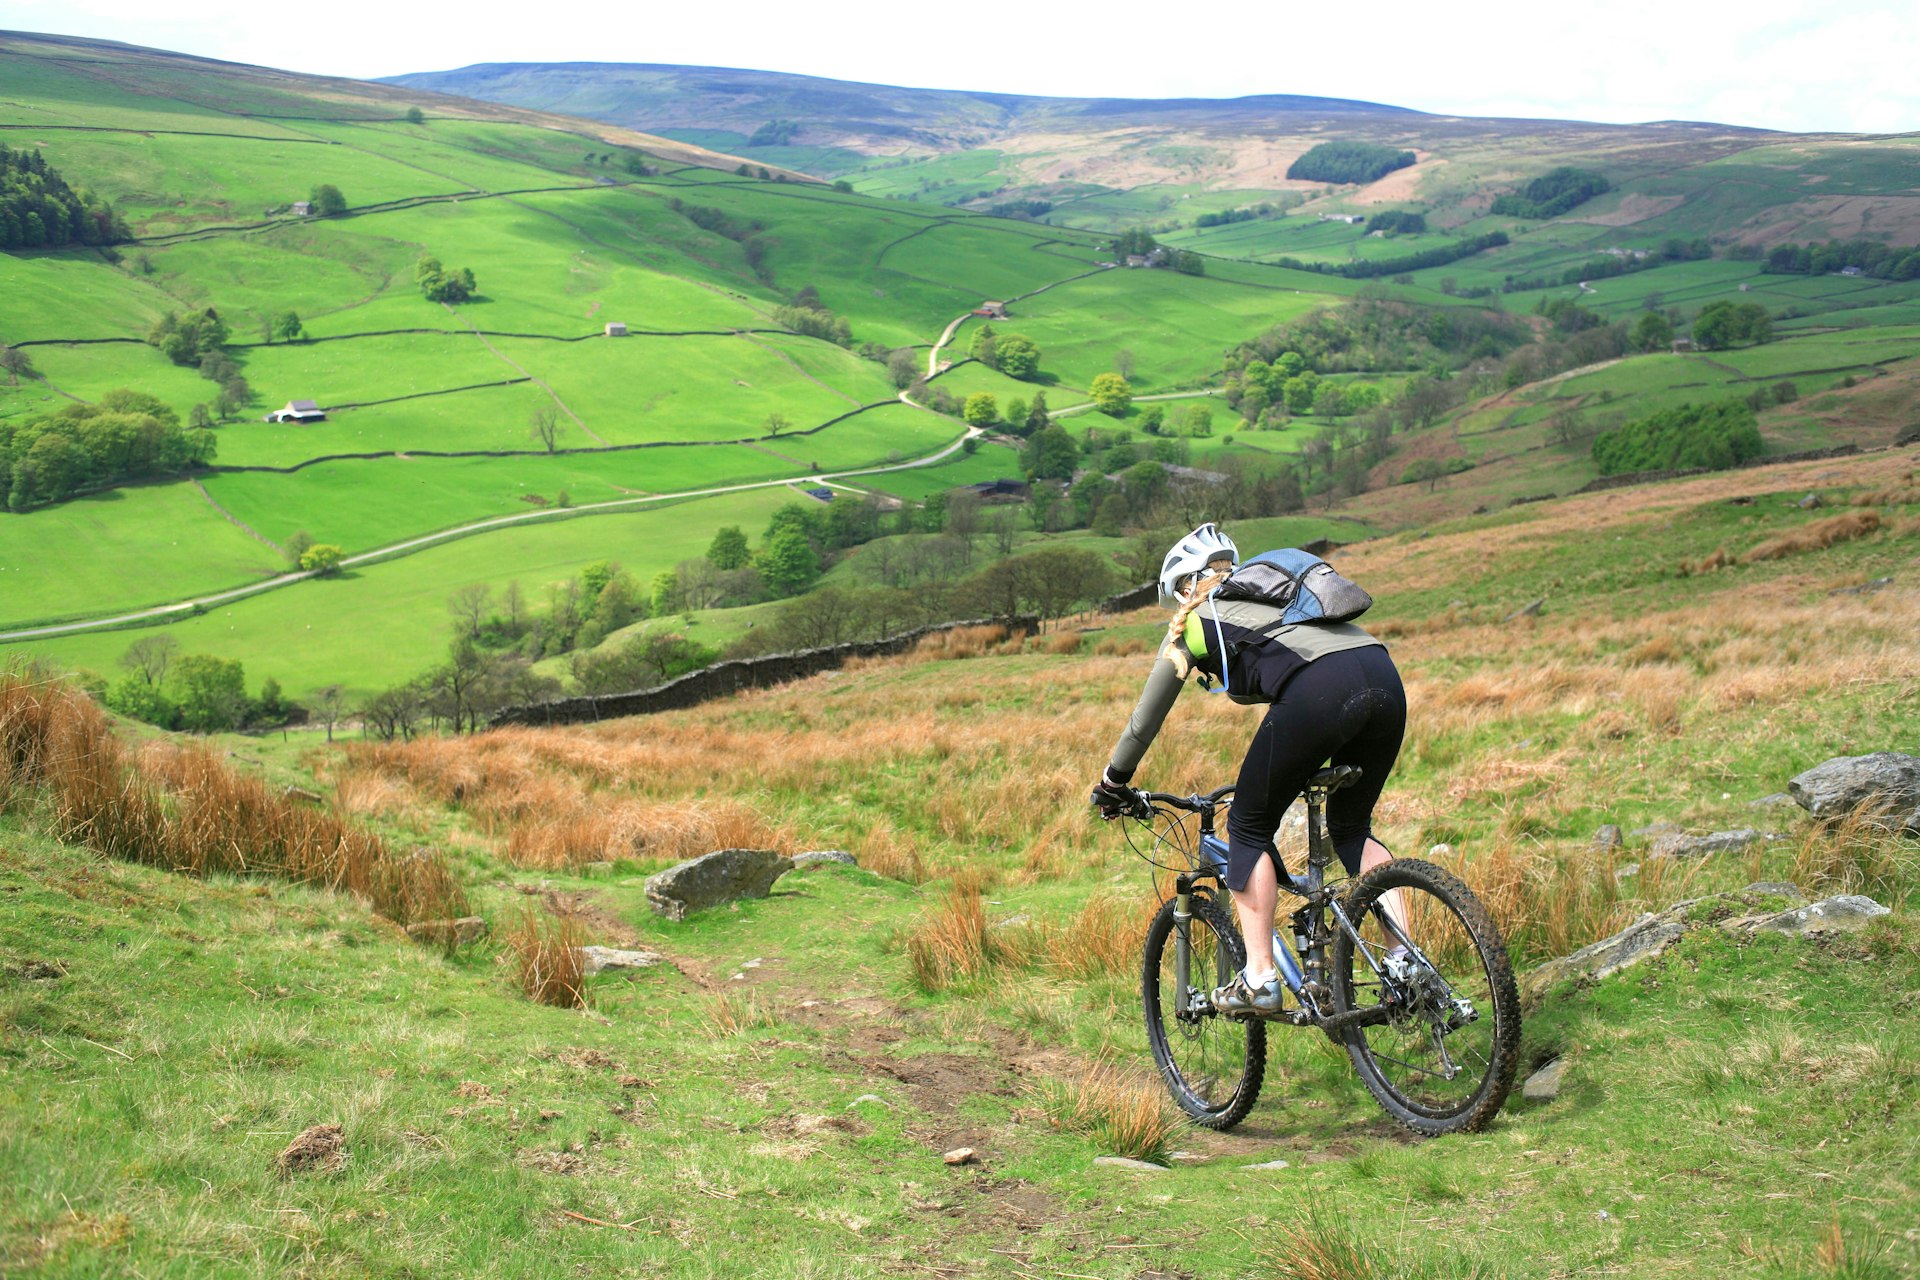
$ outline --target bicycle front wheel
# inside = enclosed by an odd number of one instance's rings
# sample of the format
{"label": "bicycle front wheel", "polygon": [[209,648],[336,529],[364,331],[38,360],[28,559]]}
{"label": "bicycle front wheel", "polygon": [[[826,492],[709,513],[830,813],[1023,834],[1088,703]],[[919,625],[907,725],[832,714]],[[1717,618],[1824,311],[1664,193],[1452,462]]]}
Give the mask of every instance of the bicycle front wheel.
{"label": "bicycle front wheel", "polygon": [[[1503,940],[1489,913],[1463,882],[1438,866],[1420,860],[1397,859],[1377,867],[1355,880],[1341,903],[1360,940],[1336,928],[1331,957],[1331,979],[1336,1013],[1377,1009],[1387,1016],[1344,1032],[1344,1043],[1363,1083],[1392,1117],[1415,1132],[1427,1136],[1481,1129],[1502,1106],[1516,1071],[1520,1033],[1519,996]],[[1402,941],[1410,941],[1421,959],[1389,963],[1388,953]],[[1396,891],[1407,938],[1391,927],[1389,891]]]}
{"label": "bicycle front wheel", "polygon": [[[1260,1020],[1230,1020],[1213,1011],[1209,999],[1211,988],[1227,983],[1246,961],[1242,940],[1222,908],[1208,894],[1193,894],[1190,920],[1176,921],[1174,900],[1164,902],[1149,927],[1144,951],[1142,993],[1144,1014],[1152,1054],[1175,1101],[1196,1124],[1215,1130],[1228,1130],[1247,1115],[1258,1097],[1265,1067],[1266,1027]],[[1181,939],[1186,941],[1186,982],[1181,982],[1179,955]]]}

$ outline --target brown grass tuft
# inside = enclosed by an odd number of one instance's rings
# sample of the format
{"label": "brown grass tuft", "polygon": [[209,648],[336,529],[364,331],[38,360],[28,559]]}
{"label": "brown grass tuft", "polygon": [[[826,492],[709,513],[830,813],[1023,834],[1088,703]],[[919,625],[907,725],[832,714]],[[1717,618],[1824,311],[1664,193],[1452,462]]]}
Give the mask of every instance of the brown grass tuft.
{"label": "brown grass tuft", "polygon": [[1740,557],[1741,563],[1747,564],[1783,558],[1796,554],[1823,549],[1873,533],[1883,526],[1878,512],[1862,510],[1845,513],[1813,522],[1753,547]]}
{"label": "brown grass tuft", "polygon": [[972,883],[954,883],[937,904],[906,937],[906,949],[913,978],[923,991],[933,993],[960,981],[984,976],[1005,953],[1000,941],[990,930],[980,888]]}
{"label": "brown grass tuft", "polygon": [[580,949],[589,941],[585,928],[574,914],[546,915],[525,907],[508,930],[505,941],[517,960],[517,977],[523,991],[536,1002],[557,1007],[585,1007],[584,958]]}
{"label": "brown grass tuft", "polygon": [[1041,1107],[1055,1126],[1091,1137],[1105,1153],[1165,1164],[1168,1142],[1181,1123],[1158,1080],[1134,1074],[1102,1059],[1080,1078],[1042,1080],[1036,1090]]}
{"label": "brown grass tuft", "polygon": [[884,817],[875,822],[859,845],[858,860],[861,867],[883,877],[918,885],[931,878],[914,837],[900,832]]}
{"label": "brown grass tuft", "polygon": [[716,1038],[733,1038],[755,1029],[776,1026],[779,1020],[776,1014],[764,1004],[756,993],[750,991],[722,992],[708,1001],[705,1010],[709,1032]]}
{"label": "brown grass tuft", "polygon": [[1077,631],[1057,631],[1046,639],[1043,646],[1045,653],[1056,656],[1067,656],[1080,654],[1083,646],[1083,636]]}
{"label": "brown grass tuft", "polygon": [[402,924],[466,914],[466,894],[437,853],[392,854],[376,836],[343,822],[336,814],[293,802],[257,778],[235,773],[209,748],[157,742],[132,755],[117,739],[105,714],[76,690],[24,673],[0,674],[0,796],[11,806],[29,791],[46,795],[54,837],[114,856],[188,874],[264,875],[351,893],[368,900],[376,912]]}
{"label": "brown grass tuft", "polygon": [[1093,650],[1094,656],[1129,656],[1145,654],[1153,651],[1154,643],[1151,639],[1140,636],[1105,636],[1096,643]]}
{"label": "brown grass tuft", "polygon": [[1142,942],[1153,914],[1160,907],[1157,895],[1146,899],[1105,896],[1090,899],[1065,927],[1051,931],[1045,939],[1049,966],[1068,976],[1084,979],[1100,977],[1125,977],[1138,971]]}
{"label": "brown grass tuft", "polygon": [[1006,641],[1009,635],[1007,627],[996,625],[955,628],[926,636],[917,643],[911,655],[918,662],[982,657],[991,652]]}

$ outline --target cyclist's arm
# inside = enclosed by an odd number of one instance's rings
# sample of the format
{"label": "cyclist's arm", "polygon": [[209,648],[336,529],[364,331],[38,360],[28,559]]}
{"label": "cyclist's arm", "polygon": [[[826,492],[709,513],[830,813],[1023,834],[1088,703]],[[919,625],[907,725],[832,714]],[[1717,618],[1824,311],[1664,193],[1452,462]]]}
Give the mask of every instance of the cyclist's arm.
{"label": "cyclist's arm", "polygon": [[1177,698],[1184,682],[1183,676],[1169,657],[1164,654],[1156,660],[1133,712],[1112,753],[1106,776],[1116,784],[1129,781]]}

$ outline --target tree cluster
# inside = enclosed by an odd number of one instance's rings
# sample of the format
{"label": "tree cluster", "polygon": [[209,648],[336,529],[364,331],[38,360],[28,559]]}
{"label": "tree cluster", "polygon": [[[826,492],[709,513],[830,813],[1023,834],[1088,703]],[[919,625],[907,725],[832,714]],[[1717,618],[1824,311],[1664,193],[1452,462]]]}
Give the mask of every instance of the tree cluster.
{"label": "tree cluster", "polygon": [[1517,192],[1496,197],[1490,211],[1496,216],[1511,216],[1529,219],[1550,219],[1565,213],[1582,203],[1611,189],[1609,181],[1599,173],[1570,166],[1560,166],[1529,182]]}
{"label": "tree cluster", "polygon": [[1393,259],[1353,260],[1343,262],[1305,261],[1283,257],[1274,261],[1279,266],[1354,279],[1369,279],[1399,275],[1447,264],[1510,243],[1506,233],[1498,230],[1434,247],[1415,254]]}
{"label": "tree cluster", "polygon": [[1031,220],[1037,219],[1049,213],[1054,207],[1051,201],[1040,199],[1027,199],[999,203],[989,206],[987,212],[993,216]]}
{"label": "tree cluster", "polygon": [[1772,318],[1761,303],[1740,303],[1723,299],[1708,304],[1693,318],[1692,335],[1695,346],[1709,350],[1725,349],[1732,346],[1762,344],[1772,339]]}
{"label": "tree cluster", "polygon": [[1286,172],[1287,179],[1322,182],[1343,185],[1371,183],[1398,169],[1413,165],[1417,158],[1414,152],[1361,142],[1335,141],[1316,145],[1294,161]]}
{"label": "tree cluster", "polygon": [[1646,471],[1697,468],[1722,469],[1758,455],[1764,450],[1752,406],[1742,397],[1711,404],[1686,404],[1654,413],[1594,438],[1592,456],[1603,476]]}
{"label": "tree cluster", "polygon": [[1767,253],[1763,271],[1777,274],[1828,274],[1854,267],[1868,277],[1899,281],[1920,278],[1920,248],[1887,245],[1878,241],[1859,239],[1843,242],[1836,239],[1821,243],[1776,246]]}
{"label": "tree cluster", "polygon": [[773,119],[762,124],[749,136],[746,145],[752,147],[785,146],[792,145],[802,126],[796,121],[781,119]]}
{"label": "tree cluster", "polygon": [[1387,235],[1424,233],[1429,229],[1424,214],[1399,210],[1387,210],[1371,215],[1367,224],[1369,231],[1381,232]]}
{"label": "tree cluster", "polygon": [[974,332],[969,345],[969,356],[1011,377],[1028,381],[1038,372],[1041,356],[1041,350],[1031,338],[1020,334],[999,335],[990,324],[983,324]]}
{"label": "tree cluster", "polygon": [[106,245],[130,239],[127,225],[111,205],[87,192],[74,192],[56,168],[48,164],[38,150],[14,150],[0,144],[0,250],[64,247],[71,244]]}
{"label": "tree cluster", "polygon": [[437,257],[425,254],[416,261],[416,281],[427,300],[445,303],[467,302],[476,292],[477,287],[473,270],[464,267],[455,269],[445,268]]}
{"label": "tree cluster", "polygon": [[1290,351],[1298,354],[1301,362],[1287,377],[1307,368],[1319,373],[1403,371],[1433,367],[1461,368],[1473,360],[1493,359],[1529,341],[1530,335],[1524,322],[1504,312],[1490,309],[1432,308],[1401,302],[1370,286],[1344,308],[1315,310],[1300,318],[1274,326],[1230,351],[1224,360],[1228,379],[1254,361],[1272,363]]}
{"label": "tree cluster", "polygon": [[1256,205],[1202,214],[1195,219],[1193,226],[1203,229],[1275,217],[1284,216],[1285,209],[1271,203],[1264,202]]}
{"label": "tree cluster", "polygon": [[778,306],[774,311],[774,320],[781,327],[796,333],[831,342],[844,347],[852,345],[851,326],[845,317],[838,316],[820,301],[817,293],[810,288],[801,291],[794,304]]}
{"label": "tree cluster", "polygon": [[[767,246],[761,235],[765,225],[756,220],[743,222],[719,208],[689,204],[674,196],[668,200],[669,207],[700,228],[734,241],[741,246],[747,265],[764,284],[773,284],[773,276],[765,261]],[[761,167],[758,177],[769,178],[769,171]],[[745,174],[747,166],[742,165],[739,172]]]}
{"label": "tree cluster", "polygon": [[270,677],[263,682],[258,697],[249,697],[241,662],[202,654],[182,654],[175,638],[160,633],[133,642],[118,661],[127,674],[102,690],[101,699],[114,712],[166,729],[210,733],[302,723],[308,718],[307,709],[285,698],[278,682]]}
{"label": "tree cluster", "polygon": [[175,474],[205,465],[216,455],[216,439],[210,430],[183,430],[174,411],[150,395],[123,389],[105,393],[96,404],[69,404],[52,414],[23,421],[0,421],[0,491],[5,491],[8,509],[17,512],[66,499],[78,490],[153,476]]}

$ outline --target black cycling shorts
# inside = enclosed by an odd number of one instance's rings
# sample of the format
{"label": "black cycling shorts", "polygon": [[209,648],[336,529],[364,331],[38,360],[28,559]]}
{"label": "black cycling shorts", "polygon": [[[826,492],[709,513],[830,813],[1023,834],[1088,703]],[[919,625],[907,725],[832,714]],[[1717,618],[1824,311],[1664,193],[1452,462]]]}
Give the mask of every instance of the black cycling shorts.
{"label": "black cycling shorts", "polygon": [[1350,874],[1357,874],[1364,843],[1371,833],[1371,814],[1398,754],[1405,730],[1407,707],[1403,684],[1385,646],[1374,645],[1327,654],[1305,665],[1288,681],[1260,724],[1243,762],[1228,818],[1228,888],[1243,890],[1261,855],[1271,856],[1284,884],[1289,877],[1273,841],[1285,811],[1301,795],[1312,775],[1326,765],[1359,765],[1361,778],[1330,796],[1327,819],[1335,850]]}

